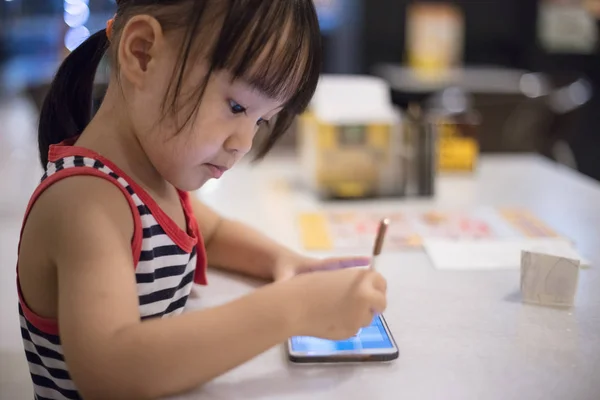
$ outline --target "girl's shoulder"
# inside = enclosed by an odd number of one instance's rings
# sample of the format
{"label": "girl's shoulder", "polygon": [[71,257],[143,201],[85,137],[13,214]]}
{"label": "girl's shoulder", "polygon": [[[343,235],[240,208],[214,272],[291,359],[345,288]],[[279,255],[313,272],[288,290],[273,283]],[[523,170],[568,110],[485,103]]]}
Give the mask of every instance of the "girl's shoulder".
{"label": "girl's shoulder", "polygon": [[30,209],[24,220],[19,244],[17,269],[18,285],[23,304],[36,315],[55,320],[58,316],[58,277],[66,274],[93,273],[96,263],[101,263],[107,269],[117,268],[125,270],[133,270],[133,260],[131,256],[131,239],[134,234],[134,221],[128,202],[116,185],[112,184],[108,181],[91,176],[82,175],[70,177],[56,182],[37,195],[36,199],[30,203]]}
{"label": "girl's shoulder", "polygon": [[134,225],[131,209],[128,199],[118,186],[106,179],[102,179],[96,176],[83,174],[70,176],[55,182],[34,195],[30,204],[30,209],[23,226],[23,234],[27,231],[28,226],[38,227],[40,231],[49,234],[61,232],[61,227],[74,230],[93,229],[98,226],[101,221],[111,220],[119,230],[126,234],[129,239],[133,233]]}
{"label": "girl's shoulder", "polygon": [[[56,275],[55,266],[60,258],[75,256],[74,250],[69,255],[69,249],[88,245],[86,240],[93,241],[96,247],[109,249],[108,241],[118,238],[131,248],[131,239],[139,229],[139,215],[126,182],[111,169],[103,163],[100,156],[90,150],[76,147],[66,142],[50,147],[47,168],[39,184],[30,199],[23,219],[18,248],[18,268],[17,273],[23,286],[28,287],[28,276],[44,275],[51,277]],[[42,286],[35,285],[35,290],[42,290]]]}
{"label": "girl's shoulder", "polygon": [[35,237],[42,236],[43,240],[36,241],[40,247],[49,246],[49,251],[57,247],[52,244],[54,240],[61,240],[60,235],[87,230],[96,230],[111,220],[116,230],[121,231],[130,241],[134,231],[136,223],[135,219],[137,207],[132,198],[133,192],[126,181],[118,175],[93,152],[70,146],[53,146],[50,152],[48,165],[39,185],[31,196],[23,222],[21,244],[26,244],[29,232],[33,232]]}

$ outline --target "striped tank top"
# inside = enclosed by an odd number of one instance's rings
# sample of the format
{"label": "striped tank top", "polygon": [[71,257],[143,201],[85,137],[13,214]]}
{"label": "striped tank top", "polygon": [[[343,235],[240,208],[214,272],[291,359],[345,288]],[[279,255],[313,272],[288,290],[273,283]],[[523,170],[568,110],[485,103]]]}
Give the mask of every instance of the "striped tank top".
{"label": "striped tank top", "polygon": [[[165,214],[144,190],[107,159],[87,149],[64,144],[52,146],[49,152],[49,162],[41,183],[32,196],[25,216],[25,220],[38,197],[53,183],[72,176],[93,176],[105,179],[119,188],[129,203],[134,221],[134,232],[131,244],[135,273],[141,320],[174,316],[182,313],[194,283],[206,286],[206,255],[203,241],[193,214],[187,192],[180,192],[181,203],[186,217],[187,231],[183,230]],[[27,305],[21,293],[17,273],[17,285],[19,289],[19,307],[21,334],[33,384],[35,399],[71,400],[81,398],[70,376],[68,367],[65,363],[57,321],[43,318],[35,314]]]}

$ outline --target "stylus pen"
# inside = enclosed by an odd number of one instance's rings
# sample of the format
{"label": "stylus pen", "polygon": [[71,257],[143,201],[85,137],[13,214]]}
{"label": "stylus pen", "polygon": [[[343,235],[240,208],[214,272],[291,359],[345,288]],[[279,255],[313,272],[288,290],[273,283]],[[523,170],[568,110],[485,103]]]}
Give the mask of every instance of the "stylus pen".
{"label": "stylus pen", "polygon": [[375,241],[373,250],[373,254],[370,268],[376,271],[376,266],[378,258],[381,253],[383,246],[386,232],[390,222],[388,218],[385,218],[380,221],[377,234]]}

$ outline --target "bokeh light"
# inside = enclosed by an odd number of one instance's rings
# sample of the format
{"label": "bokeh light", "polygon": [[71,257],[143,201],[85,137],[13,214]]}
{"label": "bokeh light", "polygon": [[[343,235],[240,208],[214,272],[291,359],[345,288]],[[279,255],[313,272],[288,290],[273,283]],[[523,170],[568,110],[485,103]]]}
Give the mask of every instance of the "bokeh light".
{"label": "bokeh light", "polygon": [[89,19],[90,14],[89,5],[89,0],[64,0],[64,21],[69,28],[65,36],[64,42],[65,46],[69,51],[73,51],[77,47],[90,36],[90,30],[85,26]]}

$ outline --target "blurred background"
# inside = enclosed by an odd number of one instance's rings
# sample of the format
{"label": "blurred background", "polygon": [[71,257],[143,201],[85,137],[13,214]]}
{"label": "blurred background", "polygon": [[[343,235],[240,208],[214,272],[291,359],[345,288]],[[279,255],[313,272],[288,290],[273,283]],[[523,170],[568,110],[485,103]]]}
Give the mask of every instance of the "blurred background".
{"label": "blurred background", "polygon": [[[390,0],[317,0],[323,33],[325,56],[324,74],[366,74],[380,77],[388,82],[395,105],[404,109],[410,104],[422,102],[446,88],[456,85],[469,95],[481,119],[478,139],[481,152],[536,152],[570,166],[595,179],[600,179],[600,131],[599,94],[600,74],[599,29],[599,2],[595,0],[464,0],[442,1]],[[16,132],[8,132],[7,118],[17,124],[35,125],[36,114],[52,76],[64,55],[92,32],[103,28],[115,9],[115,0],[0,0],[0,96],[1,100],[0,145]],[[282,145],[293,147],[296,143],[292,133]],[[100,94],[104,80],[99,79]]]}
{"label": "blurred background", "polygon": [[[473,149],[478,153],[536,153],[579,171],[592,179],[600,179],[600,0],[454,0],[450,1],[384,0],[316,0],[322,29],[325,57],[323,72],[329,75],[356,75],[376,77],[382,82],[394,106],[406,116],[437,101],[447,109],[466,104],[476,117],[477,133],[462,141],[450,141],[446,152],[453,161],[447,165],[448,169],[475,169]],[[91,33],[103,28],[116,9],[114,0],[0,0],[0,257],[7,275],[0,279],[0,293],[15,293],[13,264],[24,206],[43,173],[38,159],[36,126],[40,107],[52,77],[64,56]],[[330,149],[319,149],[324,159],[341,160],[334,168],[327,164],[320,173],[322,185],[339,195],[351,197],[366,192],[370,183],[380,176],[389,178],[392,189],[406,192],[394,166],[388,172],[376,170],[373,161],[390,148],[379,126],[371,124],[368,141],[381,147],[362,159],[355,139],[366,136],[361,130],[349,129],[340,135],[340,148],[349,143],[354,152],[336,154]],[[21,341],[18,330],[0,331],[0,386],[14,392],[6,393],[6,398],[15,399],[30,391],[25,362],[19,349]],[[334,95],[322,99],[323,111],[340,99],[364,101],[358,110],[369,108],[376,114],[384,108],[366,100],[361,92],[334,80],[329,87]],[[431,143],[424,140],[417,155],[418,185],[417,194],[431,196]],[[295,136],[303,131],[295,127],[280,145],[282,151],[302,151]],[[15,320],[16,302],[0,302],[0,321]],[[376,82],[359,81],[352,83],[372,90],[373,97],[388,102],[387,94],[382,96]],[[363,187],[347,185],[348,170],[363,173]],[[99,102],[106,83],[106,74],[100,74],[96,83]],[[315,159],[311,152],[305,159]],[[328,129],[321,120],[324,133]],[[476,146],[468,141],[475,138]],[[366,115],[364,125],[370,124]]]}

